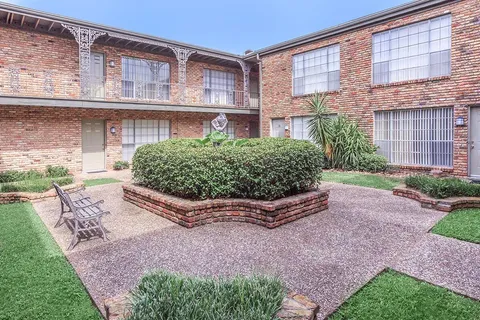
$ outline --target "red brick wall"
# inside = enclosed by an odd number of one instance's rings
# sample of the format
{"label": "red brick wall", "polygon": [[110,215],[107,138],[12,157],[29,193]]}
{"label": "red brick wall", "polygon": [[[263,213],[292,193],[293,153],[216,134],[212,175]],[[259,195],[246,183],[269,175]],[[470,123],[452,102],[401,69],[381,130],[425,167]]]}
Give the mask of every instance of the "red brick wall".
{"label": "red brick wall", "polygon": [[[44,82],[41,78],[44,70],[54,71],[53,79],[56,90],[55,97],[62,95],[69,98],[79,98],[79,68],[78,45],[75,40],[46,34],[28,31],[14,27],[7,27],[3,25],[0,28],[0,89],[3,84],[7,85],[11,82],[8,73],[5,68],[13,67],[22,68],[21,85],[27,87],[30,96],[44,96]],[[119,95],[121,86],[118,84],[122,77],[121,57],[126,56],[170,63],[171,83],[171,103],[179,103],[176,97],[178,78],[178,65],[176,57],[93,43],[90,51],[104,54],[105,65],[107,99],[113,99],[114,94]],[[236,90],[243,91],[243,72],[238,64],[235,68],[189,60],[187,64],[187,86],[203,88],[203,68],[235,73],[235,84]],[[107,65],[111,60],[115,63],[114,67]],[[36,77],[28,76],[34,72],[38,75]],[[190,91],[193,96],[199,93]]]}
{"label": "red brick wall", "polygon": [[[82,156],[81,125],[82,119],[106,119],[106,155],[107,169],[111,169],[114,162],[122,159],[122,119],[149,119],[170,120],[171,138],[198,138],[203,136],[203,120],[211,121],[218,114],[208,113],[199,113],[148,111],[66,108],[60,108],[9,106],[0,106],[0,171],[15,169],[23,170],[36,169],[42,170],[48,165],[63,165],[75,172],[82,171]],[[240,138],[249,136],[249,121],[258,121],[258,116],[238,115],[227,115],[228,120],[236,122],[236,136]],[[113,136],[109,130],[111,126],[115,126],[117,133]]]}
{"label": "red brick wall", "polygon": [[[262,72],[262,134],[267,137],[270,133],[270,122],[272,118],[286,118],[287,124],[291,117],[309,114],[305,108],[305,97],[292,97],[292,55],[337,43],[340,45],[340,91],[329,93],[328,107],[334,111],[348,115],[357,120],[362,128],[372,137],[373,131],[373,112],[377,110],[385,110],[427,107],[454,106],[455,119],[461,115],[468,121],[468,107],[480,103],[480,1],[476,0],[454,1],[448,5],[393,21],[347,33],[342,35],[304,45],[262,57],[263,68]],[[381,86],[372,84],[372,34],[382,31],[442,15],[449,11],[452,16],[452,25],[451,76],[435,80],[405,82]],[[455,127],[454,140],[454,175],[467,176],[467,147],[468,131],[467,127]]]}

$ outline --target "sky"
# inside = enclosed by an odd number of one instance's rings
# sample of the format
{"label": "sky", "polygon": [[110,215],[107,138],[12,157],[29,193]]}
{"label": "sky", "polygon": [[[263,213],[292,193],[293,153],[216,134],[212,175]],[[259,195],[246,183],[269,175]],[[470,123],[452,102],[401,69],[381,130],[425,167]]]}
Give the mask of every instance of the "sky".
{"label": "sky", "polygon": [[408,2],[408,0],[343,0],[339,1],[313,0],[197,0],[83,0],[79,1],[65,0],[7,0],[7,2],[48,12],[119,28],[233,53],[242,54],[248,49],[254,50],[343,23],[356,18]]}

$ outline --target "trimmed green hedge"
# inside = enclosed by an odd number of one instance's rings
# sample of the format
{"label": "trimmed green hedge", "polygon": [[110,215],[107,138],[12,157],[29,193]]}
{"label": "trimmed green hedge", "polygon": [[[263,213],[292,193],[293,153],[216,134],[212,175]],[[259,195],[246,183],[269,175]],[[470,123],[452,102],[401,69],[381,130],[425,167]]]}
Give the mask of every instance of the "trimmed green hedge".
{"label": "trimmed green hedge", "polygon": [[321,178],[323,155],[319,148],[307,141],[279,138],[260,138],[249,140],[241,146],[225,146],[215,147],[202,145],[192,139],[173,139],[154,144],[145,145],[138,148],[133,158],[133,166],[132,170],[135,181],[150,188],[179,197],[191,199],[224,198],[246,198],[271,200],[303,192],[315,185]]}
{"label": "trimmed green hedge", "polygon": [[373,153],[363,153],[359,156],[358,161],[356,166],[347,168],[347,169],[352,170],[368,172],[374,173],[381,172],[385,172],[388,166],[388,159],[381,155]]}
{"label": "trimmed green hedge", "polygon": [[439,178],[423,175],[413,175],[408,177],[404,180],[407,186],[418,190],[434,198],[439,198],[439,199],[458,196],[475,197],[480,197],[480,185],[467,182],[467,181],[456,178]]}

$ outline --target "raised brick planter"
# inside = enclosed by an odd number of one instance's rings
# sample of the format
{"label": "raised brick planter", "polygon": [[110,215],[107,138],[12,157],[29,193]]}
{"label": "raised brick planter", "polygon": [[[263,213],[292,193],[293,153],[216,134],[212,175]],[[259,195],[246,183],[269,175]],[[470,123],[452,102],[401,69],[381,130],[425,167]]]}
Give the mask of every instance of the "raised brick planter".
{"label": "raised brick planter", "polygon": [[423,208],[427,208],[445,212],[450,212],[457,209],[468,208],[480,208],[480,198],[470,197],[454,197],[443,199],[438,199],[432,198],[420,192],[420,191],[408,188],[405,186],[401,186],[393,189],[393,193],[394,195],[412,199],[418,201]]}
{"label": "raised brick planter", "polygon": [[[16,192],[0,193],[0,204],[6,204],[20,202],[25,202],[39,200],[47,198],[57,197],[54,188],[43,193],[38,193]],[[61,188],[67,191],[75,190],[85,185],[82,183],[75,183]]]}
{"label": "raised brick planter", "polygon": [[[314,320],[319,309],[318,305],[308,298],[303,296],[291,291],[283,301],[281,308],[277,314],[277,317],[282,320]],[[106,320],[120,320],[128,315],[129,294],[125,293],[116,297],[104,300],[104,305],[106,313]]]}
{"label": "raised brick planter", "polygon": [[274,228],[312,214],[328,209],[328,201],[329,191],[316,189],[305,193],[272,201],[265,201],[249,199],[221,199],[198,201],[192,201],[164,194],[151,189],[132,184],[123,185],[124,199],[138,206],[188,228],[215,222],[228,222],[232,221],[252,223],[270,228]]}

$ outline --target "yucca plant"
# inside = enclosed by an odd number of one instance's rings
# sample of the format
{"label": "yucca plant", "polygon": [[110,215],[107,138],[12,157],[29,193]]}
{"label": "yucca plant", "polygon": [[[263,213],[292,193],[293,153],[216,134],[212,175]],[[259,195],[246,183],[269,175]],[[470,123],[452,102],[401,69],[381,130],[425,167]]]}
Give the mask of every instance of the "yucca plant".
{"label": "yucca plant", "polygon": [[370,154],[375,152],[375,148],[370,142],[366,134],[358,127],[358,123],[349,119],[343,115],[333,118],[329,117],[329,111],[327,107],[327,95],[316,92],[307,101],[307,106],[312,116],[308,123],[309,136],[311,140],[322,148],[327,159],[333,168],[349,169],[353,169],[357,168],[362,155],[366,153]]}
{"label": "yucca plant", "polygon": [[326,103],[327,99],[327,95],[316,92],[307,100],[307,106],[310,113],[314,116],[308,122],[308,126],[309,138],[315,143],[320,146],[323,150],[327,159],[331,160],[332,150],[332,119],[328,115],[328,109]]}

